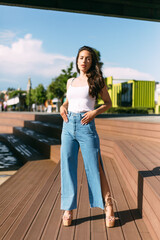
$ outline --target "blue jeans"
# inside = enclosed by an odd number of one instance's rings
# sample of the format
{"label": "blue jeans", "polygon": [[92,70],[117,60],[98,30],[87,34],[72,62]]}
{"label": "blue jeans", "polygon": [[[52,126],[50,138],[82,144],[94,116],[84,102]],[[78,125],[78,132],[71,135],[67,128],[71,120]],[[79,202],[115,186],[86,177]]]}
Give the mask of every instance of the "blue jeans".
{"label": "blue jeans", "polygon": [[79,147],[80,146],[82,154],[87,178],[89,193],[89,199],[91,207],[98,207],[104,209],[104,205],[102,195],[100,178],[99,163],[98,158],[100,155],[100,161],[102,165],[102,170],[103,168],[102,159],[101,159],[99,139],[95,126],[94,119],[86,125],[81,124],[82,115],[85,113],[75,113],[69,112],[67,116],[68,116],[68,122],[63,122],[63,125],[61,139],[61,209],[66,210],[71,210],[77,208],[77,159],[78,155]]}

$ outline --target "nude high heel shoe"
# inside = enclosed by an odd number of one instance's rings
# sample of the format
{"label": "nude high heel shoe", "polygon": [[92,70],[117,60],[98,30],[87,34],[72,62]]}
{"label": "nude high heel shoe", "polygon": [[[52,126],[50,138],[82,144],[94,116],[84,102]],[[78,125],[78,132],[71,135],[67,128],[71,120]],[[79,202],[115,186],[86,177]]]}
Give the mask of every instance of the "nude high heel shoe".
{"label": "nude high heel shoe", "polygon": [[69,210],[70,211],[66,210],[63,215],[63,219],[62,217],[63,221],[63,226],[70,226],[72,222],[72,212],[73,211]]}
{"label": "nude high heel shoe", "polygon": [[107,216],[107,210],[108,206],[112,206],[113,209],[113,205],[112,201],[113,199],[116,203],[116,200],[111,197],[110,194],[111,193],[108,193],[105,199],[105,206],[106,220],[106,225],[109,229],[110,228],[115,226],[115,217],[113,212],[110,216]]}

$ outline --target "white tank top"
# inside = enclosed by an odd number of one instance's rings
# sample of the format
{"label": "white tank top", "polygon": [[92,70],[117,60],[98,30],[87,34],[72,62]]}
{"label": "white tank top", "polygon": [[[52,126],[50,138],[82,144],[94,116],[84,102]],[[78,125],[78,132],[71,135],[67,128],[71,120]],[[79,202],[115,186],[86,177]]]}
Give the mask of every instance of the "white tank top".
{"label": "white tank top", "polygon": [[83,112],[91,111],[94,110],[95,102],[95,96],[94,98],[89,95],[89,88],[88,83],[86,86],[78,87],[74,87],[73,88],[72,83],[74,79],[75,78],[73,78],[69,87],[68,88],[67,93],[68,103],[69,101],[68,111],[76,113]]}

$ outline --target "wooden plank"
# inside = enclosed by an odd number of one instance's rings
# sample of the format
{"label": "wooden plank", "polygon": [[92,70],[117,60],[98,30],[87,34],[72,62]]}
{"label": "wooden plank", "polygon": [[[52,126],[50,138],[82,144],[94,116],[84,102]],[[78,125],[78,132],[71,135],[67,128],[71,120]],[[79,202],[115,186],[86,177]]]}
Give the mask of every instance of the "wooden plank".
{"label": "wooden plank", "polygon": [[[131,157],[128,159],[133,162],[134,162],[134,164],[138,171],[140,171],[141,174],[143,174],[143,172],[147,174],[148,177],[148,175],[151,176],[146,178],[145,176],[144,176],[147,181],[152,187],[156,193],[160,196],[160,190],[159,185],[160,187],[158,179],[155,177],[151,178],[153,175],[154,177],[154,175],[151,170],[146,167],[145,166],[142,160],[142,163],[141,161],[139,153],[138,155],[137,153],[136,158],[134,153],[135,151],[135,149],[131,148],[133,147],[129,145],[125,142],[124,141],[125,148],[127,152],[128,155],[129,153]],[[142,155],[141,156],[142,158]]]}
{"label": "wooden plank", "polygon": [[[143,163],[146,167],[148,169],[151,171],[155,168],[160,161],[157,161],[157,160],[151,152],[146,148],[144,143],[139,141],[134,141],[134,142],[130,140],[129,139],[127,144],[129,144],[133,150],[135,155],[138,156],[139,161]],[[154,176],[154,173],[153,174]]]}
{"label": "wooden plank", "polygon": [[103,154],[104,156],[112,159],[113,158],[113,154],[107,152],[103,152]]}
{"label": "wooden plank", "polygon": [[33,113],[28,112],[30,113],[27,112],[23,113],[16,112],[12,113],[14,112],[1,112],[0,115],[0,117],[9,118],[13,119],[12,118],[20,119],[31,120],[35,120],[35,116],[37,116]]}
{"label": "wooden plank", "polygon": [[35,239],[39,240],[41,236],[45,227],[47,221],[53,208],[55,207],[55,205],[58,195],[60,195],[60,173],[55,180],[53,185],[52,186],[45,199],[33,221],[25,237],[25,240]]}
{"label": "wooden plank", "polygon": [[[128,136],[127,135],[119,134],[112,132],[107,131],[107,133],[103,133],[105,132],[102,130],[100,131],[99,129],[98,133],[100,137],[100,140],[104,140],[103,139],[109,143],[109,145],[113,146],[115,141],[118,140],[123,140],[121,139],[127,140],[128,138]],[[135,139],[135,137],[133,136],[129,137],[132,139]],[[137,135],[136,138],[137,140]]]}
{"label": "wooden plank", "polygon": [[74,238],[75,240],[84,239],[90,239],[90,220],[90,209],[89,204],[88,191],[88,187],[86,178],[86,174],[84,172],[83,176],[81,192],[80,196],[79,201],[77,212],[77,217],[75,229],[75,233]]}
{"label": "wooden plank", "polygon": [[[17,207],[16,205],[14,209],[13,209],[11,213],[3,224],[0,231],[0,235],[5,235],[6,233],[9,229],[14,223],[21,213],[32,197],[37,190],[38,192],[39,186],[38,182],[36,183],[33,179],[33,184],[36,184],[37,186],[36,188],[34,185],[32,190],[31,188],[29,192],[27,192],[27,193],[24,197],[21,202],[17,203]],[[44,176],[42,180],[41,178],[41,182],[43,180],[44,182]]]}
{"label": "wooden plank", "polygon": [[101,124],[97,124],[96,122],[96,127],[99,133],[101,131],[107,135],[109,133],[113,133],[118,135],[122,135],[131,137],[136,137],[142,139],[147,139],[153,141],[159,141],[160,143],[160,124],[150,123],[142,123],[122,121],[113,121],[115,120],[111,121],[101,122]]}
{"label": "wooden plank", "polygon": [[50,148],[50,159],[57,163],[60,161],[60,149],[61,145],[52,145]]}
{"label": "wooden plank", "polygon": [[[157,214],[159,214],[158,210],[157,210],[154,202],[153,200],[150,204],[150,202],[148,202],[148,200],[144,195],[143,200],[142,218],[143,216],[143,212],[145,213],[145,217],[147,217],[149,223],[148,228],[149,231],[155,231],[153,232],[157,235],[157,239],[160,235],[160,220],[157,216]],[[153,208],[154,206],[154,210]]]}
{"label": "wooden plank", "polygon": [[[60,195],[59,195],[56,203],[54,208],[53,209],[47,222],[43,233],[41,237],[42,240],[50,239],[50,237],[51,235],[53,239],[66,239],[66,236],[71,237],[70,240],[74,236],[75,226],[76,222],[77,210],[73,210],[73,221],[72,226],[71,226],[67,228],[62,226],[62,217],[63,211],[60,210]],[[77,181],[78,185],[77,194],[77,200],[79,197],[80,192],[83,173],[82,157],[81,154],[79,154],[78,159],[78,174]],[[79,200],[78,199],[78,204],[79,204]]]}
{"label": "wooden plank", "polygon": [[[138,202],[141,202],[139,206],[140,208],[142,204],[141,204],[143,201],[143,210],[148,218],[149,219],[154,219],[155,224],[155,228],[156,228],[158,232],[158,227],[156,227],[159,223],[157,219],[157,215],[160,211],[158,211],[159,209],[159,197],[157,200],[157,194],[159,191],[159,184],[155,177],[151,174],[154,177],[150,178],[152,177],[142,179],[142,181],[143,181],[141,185],[138,185],[139,190],[140,194],[138,194]],[[154,206],[156,210],[156,213],[154,213],[153,209],[147,204],[148,200],[151,204],[151,207],[153,202],[154,202]],[[128,159],[133,160],[134,156],[133,157],[134,153],[130,155],[130,158],[128,154]],[[148,169],[144,168],[142,172],[148,172]],[[152,190],[152,194],[151,192]],[[142,197],[143,195],[143,199]],[[138,170],[137,171],[138,173]]]}
{"label": "wooden plank", "polygon": [[108,131],[111,132],[113,132],[117,134],[123,134],[129,136],[137,136],[142,138],[143,137],[145,139],[150,138],[148,139],[156,138],[158,140],[160,137],[160,131],[154,131],[151,129],[152,130],[141,129],[127,128],[126,126],[120,127],[122,128],[118,127],[111,127],[107,125],[102,125],[98,127],[99,131],[100,129],[103,130],[106,135]]}
{"label": "wooden plank", "polygon": [[[0,186],[0,197],[1,195],[0,202],[0,206],[12,193],[13,191],[15,194],[16,190],[17,192],[18,186],[22,184],[22,180],[26,177],[28,173],[28,169],[31,169],[31,167],[30,163],[27,163],[26,165],[22,167],[17,171],[15,175],[13,175],[11,179],[10,177],[5,183]],[[27,164],[27,168],[26,166]]]}
{"label": "wooden plank", "polygon": [[[9,238],[15,239],[19,239],[23,238],[28,230],[29,227],[35,216],[39,210],[40,207],[44,200],[47,193],[54,182],[57,175],[55,175],[55,171],[53,170],[57,170],[57,168],[53,169],[50,170],[51,166],[51,162],[54,165],[51,161],[48,161],[50,167],[48,168],[49,172],[46,171],[46,174],[45,174],[43,179],[40,180],[38,185],[35,187],[35,191],[30,193],[29,199],[25,204],[25,206],[18,205],[17,208],[20,211],[18,217],[17,215],[17,211],[15,211],[16,217],[13,224],[8,231],[4,239],[11,239]],[[9,220],[15,217],[13,217],[11,216]],[[14,212],[13,211],[13,216],[14,216]],[[25,198],[25,202],[27,198]]]}
{"label": "wooden plank", "polygon": [[[114,213],[116,218],[115,227],[113,228],[106,228],[107,234],[108,239],[111,240],[115,240],[124,239],[124,235],[122,229],[120,219],[118,214],[118,210],[117,205],[114,201],[113,204]],[[109,169],[108,171],[108,161],[112,161],[113,160],[107,157],[102,156],[103,160],[105,173],[107,181],[108,182],[112,197],[114,197],[113,189],[114,187],[111,181],[110,176],[108,173]]]}
{"label": "wooden plank", "polygon": [[[153,163],[153,169],[158,166],[159,166],[160,162],[159,154],[160,152],[156,151],[158,150],[154,148],[154,144],[150,142],[146,141],[145,142],[143,141],[136,141],[138,142],[134,142],[134,144],[137,149],[147,158],[149,159],[149,162]],[[132,142],[134,141],[129,140],[128,142]],[[147,143],[150,145],[145,144]],[[145,161],[144,161],[145,163],[147,162]],[[160,149],[160,144],[159,147]]]}
{"label": "wooden plank", "polygon": [[107,239],[107,235],[105,219],[105,215],[103,210],[98,208],[91,208],[91,240],[106,239]]}
{"label": "wooden plank", "polygon": [[[36,175],[42,167],[42,162],[40,161],[35,161],[37,162],[32,162],[28,163],[20,169],[19,170],[15,175],[2,185],[0,189],[1,191],[1,205],[3,206],[0,206],[2,208],[1,211],[4,207],[2,204],[5,202],[5,206],[7,206],[7,202],[6,201],[12,201],[12,195],[16,196],[14,195],[18,192],[16,191],[24,190],[24,185],[25,183],[29,184],[32,180],[31,179],[32,174],[36,176]],[[33,177],[34,179],[34,176]]]}
{"label": "wooden plank", "polygon": [[1,123],[0,128],[0,134],[9,133],[7,134],[12,134],[13,132],[13,126],[8,126],[3,124],[3,126]]}
{"label": "wooden plank", "polygon": [[[4,216],[6,218],[12,211],[18,203],[22,202],[21,201],[30,190],[30,189],[34,189],[34,184],[35,180],[36,182],[40,180],[41,177],[43,177],[44,171],[43,169],[38,168],[38,165],[37,167],[38,169],[32,169],[32,171],[28,172],[27,178],[25,182],[24,180],[25,180],[24,178],[21,182],[21,184],[18,189],[15,184],[15,187],[14,192],[12,192],[12,195],[8,194],[8,199],[6,195],[6,198],[2,205],[1,203],[0,210],[1,208],[0,215],[1,217],[0,222],[0,226],[4,220]],[[40,176],[37,181],[36,174],[36,170],[38,170],[38,172]],[[33,176],[33,179],[29,177],[29,176]],[[14,189],[14,186],[12,186],[13,187]]]}
{"label": "wooden plank", "polygon": [[[73,212],[73,217],[72,226],[68,228],[64,227],[61,227],[58,237],[58,239],[63,240],[68,240],[73,239],[75,238],[76,240],[75,233],[78,222],[78,217],[77,215],[79,211],[79,206],[81,203],[82,199],[81,199],[83,183],[84,173],[84,166],[82,156],[80,152],[78,159],[78,181],[77,198],[77,209],[74,209]],[[83,203],[84,205],[84,202]]]}
{"label": "wooden plank", "polygon": [[125,182],[124,182],[123,178],[118,169],[115,163],[115,161],[113,161],[111,162],[118,179],[121,186],[126,199],[127,203],[128,204],[131,211],[131,213],[134,219],[136,225],[141,236],[143,240],[151,240],[152,238],[146,226],[143,221],[140,213],[134,201],[129,192]]}
{"label": "wooden plank", "polygon": [[[107,239],[111,240],[115,240],[124,239],[124,236],[121,225],[118,213],[117,205],[113,201],[113,205],[114,213],[116,218],[115,227],[113,228],[106,228],[107,234]],[[103,156],[103,162],[105,173],[107,180],[111,193],[112,197],[114,197],[113,190],[113,185],[110,179],[110,177],[108,173],[108,161],[112,160],[107,157],[107,158]]]}
{"label": "wooden plank", "polygon": [[[54,207],[51,212],[45,227],[43,230],[43,232],[40,239],[43,240],[48,240],[52,239],[54,240],[59,239],[58,237],[59,231],[62,226],[62,212],[60,210],[60,199],[61,195],[59,194],[56,202],[55,203]],[[37,238],[36,240],[38,240]]]}
{"label": "wooden plank", "polygon": [[119,141],[115,142],[117,143],[123,152],[124,152],[128,159],[128,161],[132,163],[132,165],[133,165],[139,170],[143,171],[144,170],[145,172],[146,168],[139,160],[138,160],[136,155],[134,153],[133,147],[126,143],[128,142],[125,141]]}
{"label": "wooden plank", "polygon": [[105,145],[101,145],[103,144],[99,145],[101,146],[101,151],[104,152],[108,153],[113,154],[113,148],[109,147]]}
{"label": "wooden plank", "polygon": [[[114,153],[116,164],[121,173],[121,174],[123,177],[133,198],[134,200],[135,202],[137,198],[137,180],[138,178],[135,168],[134,168],[123,154],[123,153],[119,151],[115,151]],[[133,177],[136,175],[137,177]]]}
{"label": "wooden plank", "polygon": [[[100,143],[101,143],[101,145],[104,145],[113,148],[114,145],[114,142],[113,141],[111,141],[112,139],[108,138],[108,136],[105,135],[102,135],[102,134],[100,135]],[[110,136],[109,136],[110,137]]]}
{"label": "wooden plank", "polygon": [[160,133],[160,123],[146,122],[141,122],[131,121],[115,119],[109,120],[111,119],[101,119],[96,118],[95,121],[97,127],[98,125],[98,127],[103,125],[107,126],[107,125],[111,126],[115,126],[119,128],[121,128],[125,126],[127,127],[125,128],[134,129],[144,129],[148,130],[159,131]]}
{"label": "wooden plank", "polygon": [[[151,191],[152,189],[152,197],[151,201],[153,201],[153,198],[155,202],[160,201],[155,199],[157,198],[157,195],[159,200],[160,193],[159,182],[155,177],[150,178],[152,177],[150,176],[154,176],[151,171],[150,171],[143,165],[138,160],[136,156],[136,159],[133,152],[129,152],[129,145],[127,150],[127,148],[125,149],[128,151],[127,155],[129,153],[128,157],[129,162],[130,161],[134,161],[135,168],[137,168],[137,172],[139,172],[139,180],[140,180],[141,175],[143,175],[144,179],[142,177],[143,184],[141,183],[140,185],[140,181],[139,181],[138,186],[139,190],[143,192],[143,194],[147,199],[151,198],[150,190]],[[148,186],[149,191],[144,191],[144,188],[148,188],[146,187]],[[149,174],[150,177],[145,177],[144,174]],[[159,208],[159,205],[156,206]],[[126,155],[126,152],[125,153]],[[141,188],[143,189],[140,189]]]}
{"label": "wooden plank", "polygon": [[153,240],[159,240],[159,238],[155,232],[154,228],[152,227],[149,220],[147,219],[149,218],[144,215],[146,214],[143,214],[143,219],[146,226],[149,231],[150,234]]}
{"label": "wooden plank", "polygon": [[116,199],[117,203],[118,213],[122,227],[122,230],[125,238],[128,239],[132,240],[137,239],[135,240],[141,239],[133,218],[126,200],[122,190],[121,186],[114,170],[111,164],[111,161],[107,160],[109,161],[105,161],[105,165],[107,165],[107,172],[109,176],[110,180],[112,184],[113,197]]}
{"label": "wooden plank", "polygon": [[[25,191],[21,192],[18,193],[14,199],[13,197],[13,199],[10,204],[9,204],[7,208],[5,208],[2,212],[1,210],[1,215],[0,224],[1,226],[6,225],[6,221],[9,217],[10,220],[10,216],[17,206],[17,205],[21,205],[21,202],[24,202],[28,195],[32,194],[32,191],[33,193],[35,186],[31,187],[27,185],[26,187],[25,185]],[[32,179],[33,183],[33,184],[37,185],[40,180],[41,177],[42,179],[44,174],[44,170],[42,173],[41,171],[39,175],[40,177],[39,179],[33,180]]]}

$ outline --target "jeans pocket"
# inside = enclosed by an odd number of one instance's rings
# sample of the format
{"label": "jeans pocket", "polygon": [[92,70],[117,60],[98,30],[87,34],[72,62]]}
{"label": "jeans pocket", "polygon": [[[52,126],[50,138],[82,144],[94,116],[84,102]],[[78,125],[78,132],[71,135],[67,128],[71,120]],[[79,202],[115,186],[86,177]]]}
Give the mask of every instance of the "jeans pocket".
{"label": "jeans pocket", "polygon": [[90,121],[87,125],[90,133],[95,133],[95,124],[93,119],[92,121]]}
{"label": "jeans pocket", "polygon": [[66,125],[69,123],[69,119],[67,115],[68,121],[66,123],[63,119],[63,124],[62,129],[64,129],[62,130],[67,129],[68,126]]}

